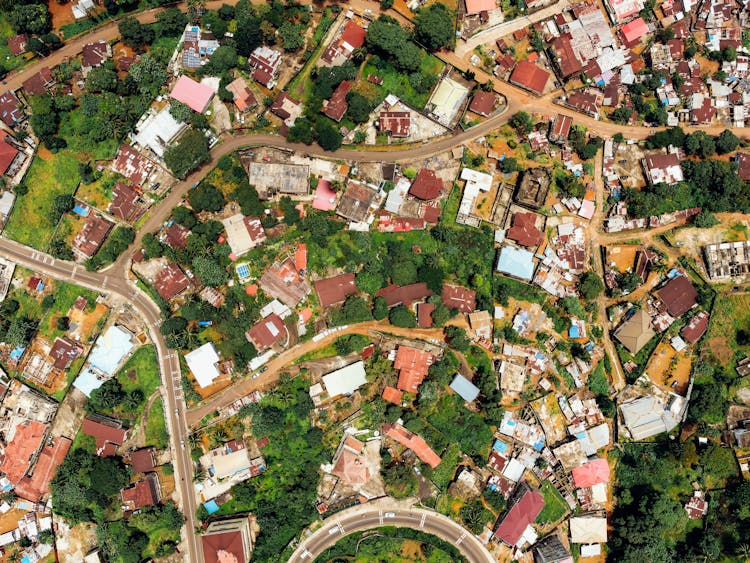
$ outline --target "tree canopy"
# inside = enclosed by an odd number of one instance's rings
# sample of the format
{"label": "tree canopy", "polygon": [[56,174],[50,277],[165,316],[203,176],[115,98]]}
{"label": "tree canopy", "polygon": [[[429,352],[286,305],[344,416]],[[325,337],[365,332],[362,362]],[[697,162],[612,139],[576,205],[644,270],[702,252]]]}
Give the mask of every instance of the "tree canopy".
{"label": "tree canopy", "polygon": [[415,39],[431,51],[436,51],[441,48],[450,46],[454,35],[454,26],[453,21],[445,5],[438,2],[421,9],[417,14],[415,18]]}

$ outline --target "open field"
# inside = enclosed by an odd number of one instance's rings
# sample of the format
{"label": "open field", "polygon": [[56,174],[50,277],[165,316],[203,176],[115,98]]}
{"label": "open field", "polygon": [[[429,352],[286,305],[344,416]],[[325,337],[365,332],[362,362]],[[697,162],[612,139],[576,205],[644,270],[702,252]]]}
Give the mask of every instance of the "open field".
{"label": "open field", "polygon": [[737,343],[736,336],[737,330],[742,329],[746,330],[750,329],[750,294],[739,293],[741,294],[718,294],[715,300],[706,340],[706,349],[723,364],[729,364],[737,354],[750,352],[750,346],[742,346]]}
{"label": "open field", "polygon": [[145,433],[147,445],[153,446],[159,449],[163,449],[169,446],[169,436],[167,432],[165,418],[164,408],[162,399],[159,396],[152,404],[149,411],[146,423]]}
{"label": "open field", "polygon": [[535,522],[542,524],[553,523],[558,521],[568,512],[568,508],[567,504],[559,492],[550,481],[544,481],[541,486],[541,491],[544,497],[545,505],[543,509],[537,517]]}

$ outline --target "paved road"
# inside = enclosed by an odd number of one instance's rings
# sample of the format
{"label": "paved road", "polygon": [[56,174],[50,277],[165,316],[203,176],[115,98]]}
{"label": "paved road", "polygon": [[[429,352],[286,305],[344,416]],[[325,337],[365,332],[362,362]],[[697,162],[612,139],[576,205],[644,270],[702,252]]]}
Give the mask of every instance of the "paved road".
{"label": "paved road", "polygon": [[193,465],[187,440],[188,432],[185,403],[182,397],[181,378],[179,359],[175,351],[169,350],[158,328],[161,321],[159,309],[146,294],[139,290],[126,279],[114,276],[109,273],[91,273],[79,264],[63,261],[10,240],[0,237],[0,255],[18,264],[56,279],[76,284],[96,291],[115,294],[131,304],[140,314],[144,320],[156,349],[162,381],[162,394],[165,399],[165,416],[169,425],[176,484],[186,521],[184,536],[187,546],[186,561],[200,563],[202,559],[202,550],[198,549],[198,538],[194,532],[196,507],[192,484],[193,478]]}
{"label": "paved road", "polygon": [[328,518],[322,527],[301,543],[290,558],[289,563],[301,563],[313,561],[319,554],[345,536],[352,533],[382,526],[406,527],[430,533],[456,546],[471,563],[493,563],[495,559],[474,535],[444,515],[432,511],[416,508],[403,509],[387,502],[377,502],[372,505],[370,503],[348,509]]}

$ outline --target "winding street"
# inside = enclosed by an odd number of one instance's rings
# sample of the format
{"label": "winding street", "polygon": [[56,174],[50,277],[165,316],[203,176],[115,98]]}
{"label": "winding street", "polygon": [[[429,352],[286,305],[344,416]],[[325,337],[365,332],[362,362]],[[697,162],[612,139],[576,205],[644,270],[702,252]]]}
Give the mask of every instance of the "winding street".
{"label": "winding street", "polygon": [[353,507],[338,513],[325,520],[320,528],[301,542],[289,560],[289,563],[299,563],[312,562],[316,557],[343,537],[349,534],[383,526],[406,527],[432,534],[459,548],[464,556],[472,563],[491,563],[496,560],[473,534],[446,516],[430,510],[416,508],[402,509],[390,499],[381,500]]}

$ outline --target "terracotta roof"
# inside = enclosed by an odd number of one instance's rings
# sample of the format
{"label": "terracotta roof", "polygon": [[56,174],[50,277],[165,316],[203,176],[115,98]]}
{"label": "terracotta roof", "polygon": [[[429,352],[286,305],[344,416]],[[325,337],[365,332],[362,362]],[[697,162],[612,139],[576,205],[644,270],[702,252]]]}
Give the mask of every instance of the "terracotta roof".
{"label": "terracotta roof", "polygon": [[240,111],[245,111],[257,105],[257,101],[254,95],[245,82],[241,77],[236,79],[226,86],[226,90],[232,93],[234,103]]}
{"label": "terracotta roof", "polygon": [[25,53],[28,41],[28,36],[25,34],[19,34],[8,39],[8,46],[10,51],[12,55],[16,56]]}
{"label": "terracotta roof", "polygon": [[307,250],[306,243],[300,243],[295,252],[295,267],[299,273],[307,269]]}
{"label": "terracotta roof", "polygon": [[102,455],[110,452],[114,453],[114,448],[111,446],[118,446],[125,442],[127,432],[125,429],[103,423],[89,418],[85,418],[81,430],[85,434],[94,437],[96,441],[97,454],[107,458],[107,455]]}
{"label": "terracotta roof", "polygon": [[15,94],[9,90],[0,96],[0,119],[11,128],[24,119],[24,114],[20,106],[20,102]]}
{"label": "terracotta roof", "polygon": [[23,91],[28,95],[44,95],[46,91],[53,83],[51,72],[48,67],[45,67],[22,83]]}
{"label": "terracotta roof", "polygon": [[241,531],[232,531],[230,532],[209,534],[200,535],[203,549],[203,556],[205,563],[247,563],[248,561],[245,556]]}
{"label": "terracotta roof", "polygon": [[382,394],[382,398],[386,401],[400,406],[403,394],[403,392],[393,387],[387,386],[384,390]]}
{"label": "terracotta roof", "polygon": [[537,94],[541,94],[543,91],[549,78],[549,73],[532,63],[525,60],[517,64],[510,77],[510,81],[515,84],[525,88]]}
{"label": "terracotta roof", "polygon": [[494,536],[511,546],[515,546],[520,539],[527,526],[531,524],[537,517],[544,507],[544,498],[538,491],[527,491],[515,505],[506,513],[496,531]]}
{"label": "terracotta roof", "polygon": [[134,472],[146,473],[154,469],[155,466],[154,461],[154,448],[143,448],[130,453],[130,461]]}
{"label": "terracotta roof", "polygon": [[706,311],[700,311],[682,328],[681,335],[684,340],[689,343],[696,343],[705,333],[707,329],[710,316]]}
{"label": "terracotta roof", "polygon": [[135,222],[144,214],[146,209],[144,204],[140,203],[142,194],[136,187],[119,182],[114,185],[112,191],[113,199],[108,209],[116,217],[127,222]]}
{"label": "terracotta roof", "polygon": [[369,471],[366,466],[364,457],[356,454],[346,449],[342,449],[340,454],[331,472],[332,474],[337,476],[343,482],[349,484],[362,484],[367,482],[370,477]]}
{"label": "terracotta roof", "polygon": [[426,298],[432,295],[432,291],[427,287],[426,283],[421,282],[402,286],[391,285],[378,291],[375,296],[382,296],[386,300],[386,304],[390,307],[396,305],[402,304],[409,306],[415,302]]}
{"label": "terracotta roof", "polygon": [[399,425],[386,424],[384,427],[385,434],[415,453],[419,459],[434,469],[441,462],[441,458],[433,451],[421,436],[414,434],[403,427]]}
{"label": "terracotta roof", "polygon": [[610,467],[605,459],[598,458],[578,467],[574,468],[572,472],[573,479],[576,487],[581,488],[590,487],[595,485],[609,482],[610,476]]}
{"label": "terracotta roof", "polygon": [[11,483],[15,485],[19,482],[29,469],[32,458],[42,445],[47,428],[46,424],[36,421],[27,421],[17,426],[12,441],[5,446],[4,457],[0,469]]}
{"label": "terracotta roof", "polygon": [[443,183],[433,170],[422,168],[415,178],[409,189],[410,194],[422,200],[431,200],[438,197],[441,193],[443,188]]}
{"label": "terracotta roof", "polygon": [[332,94],[330,99],[325,102],[322,110],[325,115],[337,122],[340,121],[348,109],[348,105],[346,97],[352,87],[352,83],[347,80],[343,80],[337,87]]}
{"label": "terracotta roof", "polygon": [[19,152],[19,150],[10,144],[3,140],[0,143],[0,174],[4,174],[10,167]]}
{"label": "terracotta roof", "polygon": [[496,95],[492,92],[487,92],[480,90],[475,93],[475,94],[469,107],[469,111],[486,117],[490,115],[495,108],[496,100]]}
{"label": "terracotta roof", "polygon": [[41,451],[32,475],[24,477],[15,488],[15,492],[21,497],[33,502],[37,502],[45,495],[50,492],[49,484],[55,475],[57,467],[61,465],[71,446],[72,441],[65,437],[57,437],[51,446],[45,446]]}
{"label": "terracotta roof", "polygon": [[566,77],[581,71],[583,67],[581,62],[576,55],[572,43],[572,35],[568,32],[562,34],[550,42],[550,47],[555,57],[555,63],[559,69],[562,76]]}
{"label": "terracotta roof", "polygon": [[347,273],[314,282],[314,286],[318,296],[321,306],[326,307],[334,304],[343,302],[347,296],[352,295],[357,293],[354,273]]}
{"label": "terracotta roof", "polygon": [[127,145],[121,145],[116,159],[113,164],[113,169],[127,178],[136,185],[143,185],[150,173],[154,164],[131,147]]}
{"label": "terracotta roof", "polygon": [[665,305],[670,315],[676,318],[680,317],[684,314],[697,303],[698,293],[688,278],[684,275],[679,275],[670,280],[666,285],[661,288],[656,292],[659,298]]}
{"label": "terracotta roof", "polygon": [[456,309],[462,313],[472,313],[475,309],[476,291],[457,285],[446,284],[442,286],[441,299],[444,305],[450,309]]}
{"label": "terracotta roof", "polygon": [[345,42],[354,49],[360,47],[364,44],[366,36],[366,30],[354,21],[352,20],[348,20],[345,25],[344,30],[341,36],[341,40]]}
{"label": "terracotta roof", "polygon": [[151,474],[145,478],[138,481],[130,487],[122,490],[121,494],[123,505],[126,510],[132,511],[157,504],[159,499],[159,494],[157,489],[158,483],[154,474]]}
{"label": "terracotta roof", "polygon": [[434,363],[435,357],[428,352],[403,345],[399,345],[394,363],[394,369],[400,370],[397,386],[398,389],[410,392],[416,392],[427,374],[430,366]]}
{"label": "terracotta roof", "polygon": [[52,358],[54,367],[59,370],[63,370],[70,366],[70,365],[83,351],[81,347],[78,344],[67,338],[56,338],[48,355]]}
{"label": "terracotta roof", "polygon": [[519,212],[514,215],[512,227],[506,232],[506,237],[519,243],[524,246],[531,247],[538,247],[544,239],[544,233],[535,226],[537,217],[535,213]]}
{"label": "terracotta roof", "polygon": [[170,263],[159,271],[153,284],[159,295],[167,301],[169,301],[187,289],[190,285],[190,280],[177,264]]}
{"label": "terracotta roof", "polygon": [[283,321],[275,312],[262,319],[245,333],[247,340],[253,344],[258,351],[263,351],[282,339],[286,339],[288,335],[287,328]]}
{"label": "terracotta roof", "polygon": [[85,256],[91,258],[99,249],[114,225],[109,221],[96,215],[90,215],[86,220],[84,225],[74,239],[73,246]]}
{"label": "terracotta roof", "polygon": [[424,302],[426,303],[417,303],[417,320],[419,328],[432,328],[433,324],[432,314],[435,308],[434,304]]}
{"label": "terracotta roof", "polygon": [[497,8],[496,0],[465,0],[466,8],[466,15],[472,15],[477,14],[481,12],[491,11]]}

